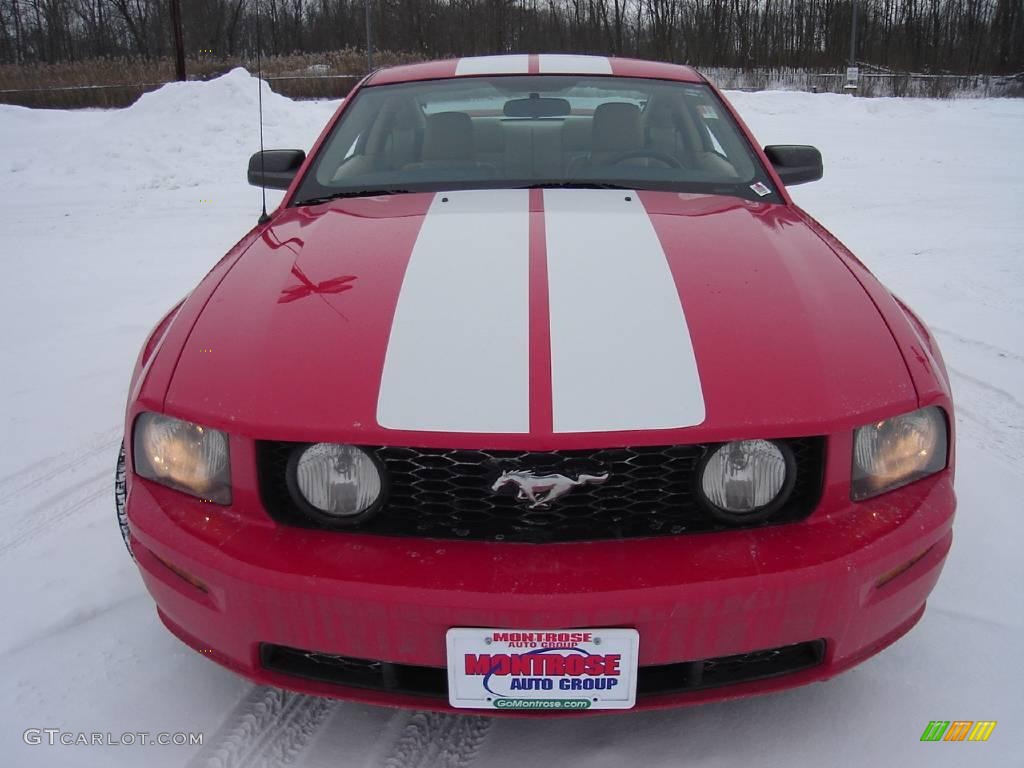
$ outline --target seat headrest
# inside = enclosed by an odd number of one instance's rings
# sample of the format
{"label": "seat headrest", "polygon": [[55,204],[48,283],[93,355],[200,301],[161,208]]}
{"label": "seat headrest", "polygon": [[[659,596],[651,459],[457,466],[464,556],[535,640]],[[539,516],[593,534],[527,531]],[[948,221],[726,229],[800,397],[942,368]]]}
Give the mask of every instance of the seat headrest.
{"label": "seat headrest", "polygon": [[645,114],[647,126],[662,129],[675,129],[675,124],[672,111],[668,104],[663,102],[659,102],[649,106]]}
{"label": "seat headrest", "polygon": [[639,106],[622,102],[612,102],[599,105],[594,111],[593,122],[592,152],[621,152],[634,150],[643,146]]}
{"label": "seat headrest", "polygon": [[399,130],[411,130],[424,123],[424,119],[421,111],[416,107],[414,102],[410,99],[395,98],[389,104],[391,115]]}
{"label": "seat headrest", "polygon": [[423,161],[473,162],[475,158],[474,132],[471,119],[467,114],[460,112],[443,112],[427,116],[422,151]]}

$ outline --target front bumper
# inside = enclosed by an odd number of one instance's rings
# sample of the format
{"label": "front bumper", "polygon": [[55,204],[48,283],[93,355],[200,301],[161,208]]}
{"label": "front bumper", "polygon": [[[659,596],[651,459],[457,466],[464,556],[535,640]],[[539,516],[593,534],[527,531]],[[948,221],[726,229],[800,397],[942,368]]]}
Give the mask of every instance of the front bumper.
{"label": "front bumper", "polygon": [[271,671],[260,662],[262,644],[424,667],[444,667],[446,629],[458,626],[543,629],[633,627],[640,632],[640,667],[727,656],[819,640],[826,642],[821,664],[788,675],[689,692],[639,696],[637,709],[675,706],[776,690],[832,677],[880,650],[910,629],[920,616],[951,545],[955,499],[949,470],[880,497],[855,504],[828,490],[818,511],[803,522],[748,530],[619,541],[538,545],[393,538],[284,527],[250,514],[236,515],[135,477],[127,500],[132,542],[143,578],[167,627],[189,645],[254,681],[308,693],[392,705],[448,710],[447,699],[335,685]]}

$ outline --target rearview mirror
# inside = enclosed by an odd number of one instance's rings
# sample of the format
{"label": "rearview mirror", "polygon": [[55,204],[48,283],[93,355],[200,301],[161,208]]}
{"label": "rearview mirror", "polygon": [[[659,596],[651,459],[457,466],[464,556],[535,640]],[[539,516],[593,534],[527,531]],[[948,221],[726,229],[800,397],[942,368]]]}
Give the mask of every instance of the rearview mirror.
{"label": "rearview mirror", "polygon": [[303,150],[266,150],[252,155],[248,167],[248,181],[250,185],[277,189],[286,190],[290,185],[304,161],[306,156]]}
{"label": "rearview mirror", "polygon": [[503,111],[504,117],[521,118],[532,118],[537,119],[569,116],[571,110],[571,106],[568,100],[561,98],[542,98],[536,93],[532,93],[529,98],[509,100],[504,104]]}
{"label": "rearview mirror", "polygon": [[788,186],[816,181],[823,177],[823,167],[822,158],[819,150],[812,146],[802,145],[774,145],[764,147],[765,153],[783,183]]}

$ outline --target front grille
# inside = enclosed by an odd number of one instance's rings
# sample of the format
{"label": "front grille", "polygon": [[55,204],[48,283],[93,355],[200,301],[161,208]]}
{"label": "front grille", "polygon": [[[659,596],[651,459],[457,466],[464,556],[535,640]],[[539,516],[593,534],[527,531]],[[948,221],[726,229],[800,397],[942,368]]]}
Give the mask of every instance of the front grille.
{"label": "front grille", "polygon": [[[539,543],[630,538],[695,533],[794,521],[807,516],[815,508],[821,492],[824,441],[820,437],[785,440],[794,453],[797,481],[786,503],[770,518],[750,524],[725,522],[713,516],[697,494],[697,466],[714,445],[689,445],[540,452],[430,449],[390,447],[364,448],[376,456],[385,468],[385,496],[379,509],[349,531],[372,534],[431,538]],[[257,448],[261,494],[268,512],[278,521],[299,526],[315,526],[292,498],[286,478],[289,456],[307,444],[259,441]],[[532,509],[517,498],[511,485],[496,493],[490,488],[503,470],[532,470],[536,475],[559,474],[575,479],[582,474],[609,474],[604,484],[579,486],[546,507]]]}
{"label": "front grille", "polygon": [[[821,664],[824,658],[825,644],[823,639],[743,654],[688,662],[639,667],[637,681],[637,700],[648,696],[683,693],[766,679],[805,670]],[[447,698],[447,671],[443,668],[398,664],[332,655],[264,643],[261,647],[261,664],[265,669],[298,678],[363,689],[436,698]]]}

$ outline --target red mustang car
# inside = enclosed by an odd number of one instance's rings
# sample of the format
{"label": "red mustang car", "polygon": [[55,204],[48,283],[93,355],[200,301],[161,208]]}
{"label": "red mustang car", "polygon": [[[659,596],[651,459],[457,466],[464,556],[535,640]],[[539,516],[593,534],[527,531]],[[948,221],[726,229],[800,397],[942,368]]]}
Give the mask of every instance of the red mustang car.
{"label": "red mustang car", "polygon": [[924,324],[827,231],[793,203],[785,186],[821,178],[821,156],[812,146],[760,147],[721,93],[691,68],[633,60],[560,55],[513,55],[443,61],[376,71],[352,92],[311,150],[259,152],[249,163],[250,182],[287,190],[280,207],[262,219],[156,327],[139,356],[130,389],[118,491],[121,527],[164,624],[184,642],[253,681],[325,696],[428,709],[469,708],[509,713],[666,707],[771,691],[832,677],[888,646],[918,622],[952,543],[954,423],[949,384],[939,350]]}

